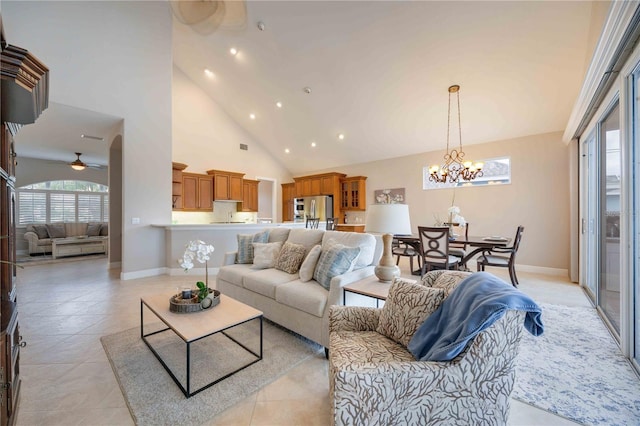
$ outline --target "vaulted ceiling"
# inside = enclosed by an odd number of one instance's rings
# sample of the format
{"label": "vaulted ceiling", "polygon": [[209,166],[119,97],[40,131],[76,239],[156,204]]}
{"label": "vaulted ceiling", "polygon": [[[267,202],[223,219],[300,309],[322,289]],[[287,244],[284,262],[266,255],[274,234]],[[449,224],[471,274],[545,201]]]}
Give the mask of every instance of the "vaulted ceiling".
{"label": "vaulted ceiling", "polygon": [[[174,62],[257,141],[265,145],[293,173],[444,149],[446,143],[448,86],[459,83],[463,144],[473,144],[564,130],[591,54],[588,44],[592,10],[591,2],[372,2],[255,1],[246,3],[246,24],[241,28],[222,25],[207,33],[174,20]],[[239,51],[235,56],[229,53],[232,47]],[[204,74],[207,68],[215,75]]]}
{"label": "vaulted ceiling", "polygon": [[[292,174],[443,149],[446,143],[448,86],[459,83],[463,145],[467,145],[562,130],[566,125],[594,47],[589,42],[593,3],[580,1],[487,2],[389,1],[248,1],[239,13],[236,6],[214,30],[204,32],[174,19],[173,40],[174,63],[248,132],[252,140],[264,145]],[[118,123],[118,117],[97,118],[93,113],[54,104],[36,124],[24,129],[19,136],[20,155],[74,160],[73,152],[83,152],[84,161],[105,164],[107,151],[79,138],[81,133],[102,135]],[[48,138],[56,138],[59,151],[38,146]],[[49,121],[59,123],[53,129],[46,125]],[[232,46],[239,50],[235,56],[229,53]],[[205,68],[213,72],[213,77],[204,74]]]}

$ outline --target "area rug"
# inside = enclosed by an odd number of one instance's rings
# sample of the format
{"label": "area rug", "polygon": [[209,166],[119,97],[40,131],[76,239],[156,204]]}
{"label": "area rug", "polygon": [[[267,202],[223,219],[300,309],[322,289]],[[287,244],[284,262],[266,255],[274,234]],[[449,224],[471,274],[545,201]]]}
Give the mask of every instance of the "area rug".
{"label": "area rug", "polygon": [[542,304],[544,328],[543,336],[534,337],[525,331],[517,361],[516,382],[512,397],[518,400],[587,425],[622,425],[640,424],[640,380],[598,315],[593,308],[563,306]]}
{"label": "area rug", "polygon": [[[118,381],[132,416],[137,425],[197,425],[212,421],[216,415],[278,378],[297,365],[313,356],[324,356],[321,346],[265,320],[263,331],[263,359],[205,390],[187,399],[140,337],[140,331],[138,327],[100,338]],[[205,339],[192,346],[192,354],[195,388],[199,387],[205,375],[210,382],[211,373],[226,369],[233,362],[243,363],[241,349],[223,336]],[[185,345],[172,333],[164,332],[154,336],[153,346],[161,351],[168,364],[185,365]],[[252,340],[250,334],[256,331],[248,326],[233,329],[234,337],[246,344]],[[175,369],[179,380],[185,376],[183,367]]]}

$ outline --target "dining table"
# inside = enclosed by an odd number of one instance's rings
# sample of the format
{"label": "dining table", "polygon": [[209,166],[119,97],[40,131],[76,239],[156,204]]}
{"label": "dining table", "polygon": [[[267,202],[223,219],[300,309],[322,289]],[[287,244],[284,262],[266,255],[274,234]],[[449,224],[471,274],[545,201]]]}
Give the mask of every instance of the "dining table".
{"label": "dining table", "polygon": [[[467,236],[460,235],[449,238],[449,243],[465,244],[473,248],[461,259],[460,264],[465,270],[468,270],[466,266],[467,262],[477,255],[485,250],[490,250],[499,247],[507,247],[511,242],[513,238],[498,236]],[[421,253],[421,242],[418,234],[407,234],[405,235],[394,235],[394,239],[400,243],[404,243],[409,245],[415,249],[417,253]],[[421,270],[420,269],[412,271],[412,275],[421,275]]]}

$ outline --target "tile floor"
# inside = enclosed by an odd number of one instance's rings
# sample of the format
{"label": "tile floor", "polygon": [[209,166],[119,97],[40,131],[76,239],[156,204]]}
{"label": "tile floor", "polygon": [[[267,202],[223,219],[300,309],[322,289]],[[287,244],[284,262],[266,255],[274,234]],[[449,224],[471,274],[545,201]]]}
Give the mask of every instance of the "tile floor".
{"label": "tile floor", "polygon": [[[30,266],[18,271],[19,324],[27,345],[21,352],[22,389],[17,419],[17,425],[129,425],[134,424],[99,340],[101,336],[139,325],[139,296],[148,291],[172,291],[184,281],[184,277],[161,276],[120,282],[118,270],[107,270],[106,260],[100,259],[48,265]],[[328,394],[327,361],[320,355],[304,363],[211,421],[210,425],[326,425],[330,423]],[[521,289],[530,294],[539,302],[590,306],[579,287],[560,277],[520,273]],[[574,423],[513,400],[510,425],[561,425]],[[404,276],[410,277],[407,262],[401,264]],[[496,274],[508,278],[501,270],[494,270]]]}

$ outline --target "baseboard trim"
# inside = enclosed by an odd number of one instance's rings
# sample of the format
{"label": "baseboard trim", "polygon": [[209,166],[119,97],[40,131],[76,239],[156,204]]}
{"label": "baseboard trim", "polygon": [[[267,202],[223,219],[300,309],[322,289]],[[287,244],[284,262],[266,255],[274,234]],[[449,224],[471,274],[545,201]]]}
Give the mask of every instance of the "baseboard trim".
{"label": "baseboard trim", "polygon": [[161,268],[155,268],[144,270],[129,272],[121,272],[120,279],[123,281],[142,278],[167,274],[167,270],[166,266]]}
{"label": "baseboard trim", "polygon": [[569,277],[569,273],[568,269],[556,268],[545,267],[528,265],[524,265],[516,264],[516,272],[520,271],[525,272],[537,273],[546,275],[559,276]]}
{"label": "baseboard trim", "polygon": [[[191,274],[192,275],[205,275],[207,269],[203,268],[196,268],[190,269],[187,273],[181,268],[166,268],[167,270],[166,274],[172,276]],[[209,276],[216,275],[218,274],[219,268],[208,268]]]}

